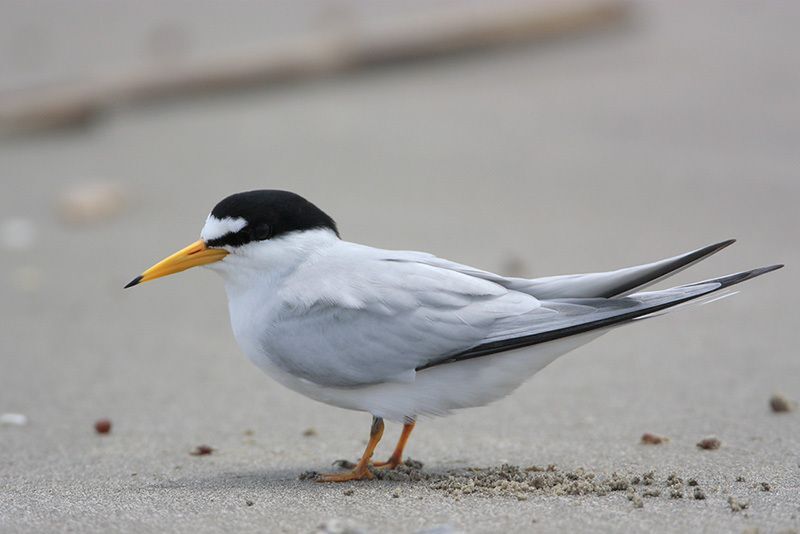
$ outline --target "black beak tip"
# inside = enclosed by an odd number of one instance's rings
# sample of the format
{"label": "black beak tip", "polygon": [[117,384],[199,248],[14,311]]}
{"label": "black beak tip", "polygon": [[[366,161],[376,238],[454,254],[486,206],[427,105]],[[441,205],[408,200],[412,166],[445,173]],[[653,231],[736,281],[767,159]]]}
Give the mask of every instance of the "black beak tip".
{"label": "black beak tip", "polygon": [[125,289],[138,285],[141,281],[142,280],[142,276],[140,275],[135,278],[124,287]]}

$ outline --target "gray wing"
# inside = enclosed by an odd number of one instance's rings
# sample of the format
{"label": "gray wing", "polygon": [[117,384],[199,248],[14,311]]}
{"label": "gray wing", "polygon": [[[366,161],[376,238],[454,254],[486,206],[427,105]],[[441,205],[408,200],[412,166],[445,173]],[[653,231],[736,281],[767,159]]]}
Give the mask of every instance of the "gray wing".
{"label": "gray wing", "polygon": [[731,239],[694,250],[680,255],[646,264],[605,272],[554,276],[532,279],[506,277],[445,260],[424,253],[406,252],[399,261],[417,261],[442,268],[449,269],[494,282],[507,288],[529,294],[539,299],[615,297],[624,296],[652,285],[683,270],[733,244],[735,240]]}
{"label": "gray wing", "polygon": [[293,375],[324,386],[351,387],[391,381],[412,381],[417,370],[453,361],[511,349],[543,341],[553,335],[563,336],[612,325],[654,312],[717,290],[723,285],[720,280],[618,299],[567,299],[542,301],[530,295],[466,273],[406,259],[396,253],[352,245],[339,248],[334,256],[320,259],[296,271],[279,295],[281,310],[266,330],[262,343],[276,364]]}

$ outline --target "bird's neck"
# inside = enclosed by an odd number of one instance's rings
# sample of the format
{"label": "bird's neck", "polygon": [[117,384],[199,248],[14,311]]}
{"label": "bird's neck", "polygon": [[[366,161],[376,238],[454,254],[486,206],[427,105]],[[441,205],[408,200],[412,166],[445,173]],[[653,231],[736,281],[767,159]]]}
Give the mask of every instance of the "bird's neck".
{"label": "bird's neck", "polygon": [[264,293],[272,292],[299,267],[341,241],[330,229],[316,229],[288,234],[280,238],[247,245],[241,250],[226,257],[223,268],[218,270],[223,278],[229,299],[242,298],[246,295],[257,298],[264,298]]}

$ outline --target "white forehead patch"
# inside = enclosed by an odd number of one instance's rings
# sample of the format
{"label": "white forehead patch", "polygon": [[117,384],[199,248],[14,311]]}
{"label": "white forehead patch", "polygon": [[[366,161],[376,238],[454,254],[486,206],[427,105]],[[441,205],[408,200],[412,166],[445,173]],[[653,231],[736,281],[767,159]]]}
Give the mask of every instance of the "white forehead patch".
{"label": "white forehead patch", "polygon": [[247,222],[244,218],[238,217],[234,218],[230,217],[219,219],[210,214],[201,232],[201,238],[207,242],[221,237],[228,234],[237,232],[246,226]]}

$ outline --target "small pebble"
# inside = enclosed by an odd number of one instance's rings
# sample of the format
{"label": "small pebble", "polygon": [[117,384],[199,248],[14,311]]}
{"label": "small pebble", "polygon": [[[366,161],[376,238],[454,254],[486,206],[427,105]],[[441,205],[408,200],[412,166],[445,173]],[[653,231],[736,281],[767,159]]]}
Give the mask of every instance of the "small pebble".
{"label": "small pebble", "polygon": [[108,419],[98,419],[94,424],[94,428],[97,434],[106,434],[110,433],[112,426],[112,422]]}
{"label": "small pebble", "polygon": [[364,534],[365,530],[360,525],[349,519],[331,519],[320,524],[315,532],[323,534]]}
{"label": "small pebble", "polygon": [[250,437],[254,436],[255,432],[251,429],[245,429],[247,430],[243,431],[243,435]]}
{"label": "small pebble", "polygon": [[347,489],[343,491],[343,494],[346,496],[350,496],[354,495],[354,490],[352,489]]}
{"label": "small pebble", "polygon": [[299,480],[316,480],[320,474],[316,471],[312,470],[308,470],[301,473],[298,477]]}
{"label": "small pebble", "polygon": [[704,492],[701,488],[697,487],[695,487],[693,493],[693,498],[697,500],[702,500],[706,499],[706,496]]}
{"label": "small pebble", "polygon": [[103,182],[101,183],[89,183],[74,185],[63,192],[59,201],[59,209],[62,219],[66,222],[72,224],[82,224],[93,223],[108,219],[118,214],[125,206],[125,196],[122,189],[117,185],[110,183]]}
{"label": "small pebble", "polygon": [[28,419],[25,415],[16,413],[5,413],[0,416],[0,425],[5,426],[24,426],[28,424]]}
{"label": "small pebble", "polygon": [[722,442],[718,438],[714,437],[709,437],[703,439],[696,444],[698,448],[705,450],[716,450],[720,448]]}
{"label": "small pebble", "polygon": [[746,482],[746,481],[745,477],[741,476],[737,476],[736,481],[737,482]]}
{"label": "small pebble", "polygon": [[196,456],[210,455],[214,452],[213,448],[207,445],[198,445],[194,450],[190,452],[191,455]]}
{"label": "small pebble", "polygon": [[683,492],[680,488],[676,488],[671,490],[670,494],[670,498],[677,499],[679,499],[683,498]]}
{"label": "small pebble", "polygon": [[305,437],[310,437],[317,436],[318,434],[315,428],[306,428],[301,434]]}
{"label": "small pebble", "polygon": [[396,498],[395,499],[400,497],[399,493],[395,492],[392,493],[392,498]]}
{"label": "small pebble", "polygon": [[729,496],[728,503],[732,512],[739,512],[749,507],[749,502],[744,501],[740,501],[733,497],[734,496]]}
{"label": "small pebble", "polygon": [[643,501],[641,497],[637,495],[635,495],[632,500],[632,505],[633,503],[634,508],[643,508]]}
{"label": "small pebble", "polygon": [[642,496],[647,497],[659,497],[661,494],[661,490],[657,489],[647,489],[642,492]]}
{"label": "small pebble", "polygon": [[246,506],[253,506],[255,504],[254,501],[250,500],[246,500],[245,502]]}
{"label": "small pebble", "polygon": [[659,445],[669,440],[667,438],[650,433],[645,433],[641,436],[640,443],[648,445]]}
{"label": "small pebble", "polygon": [[773,394],[769,401],[770,406],[771,410],[775,413],[784,413],[794,411],[796,404],[784,396],[780,394]]}
{"label": "small pebble", "polygon": [[690,486],[695,487],[693,486],[698,486],[698,482],[696,479],[692,478],[687,481],[687,485]]}
{"label": "small pebble", "polygon": [[762,482],[761,481],[760,486],[761,491],[767,492],[771,491],[771,485],[767,482]]}

